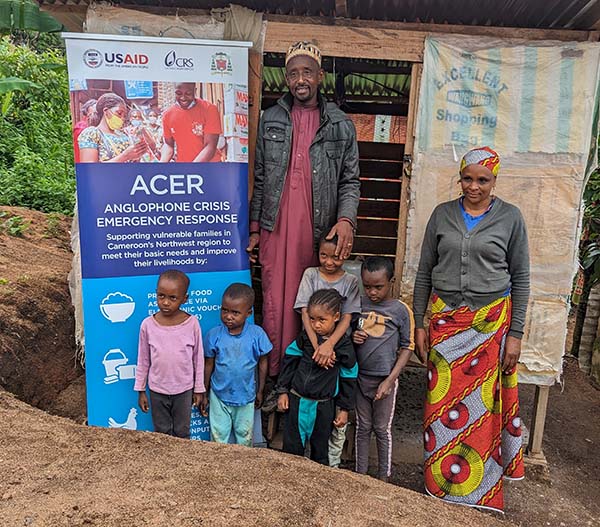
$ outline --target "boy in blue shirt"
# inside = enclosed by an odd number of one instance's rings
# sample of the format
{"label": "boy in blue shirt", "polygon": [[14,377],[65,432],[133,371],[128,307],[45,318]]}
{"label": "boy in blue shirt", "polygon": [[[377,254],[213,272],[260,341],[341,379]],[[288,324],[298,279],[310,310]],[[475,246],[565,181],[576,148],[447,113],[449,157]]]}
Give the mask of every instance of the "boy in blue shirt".
{"label": "boy in blue shirt", "polygon": [[[251,446],[254,421],[254,409],[262,405],[264,387],[268,368],[267,355],[273,349],[264,329],[246,320],[252,313],[254,298],[254,290],[246,284],[235,283],[228,286],[223,295],[221,311],[221,324],[208,332],[204,349],[205,359],[205,380],[206,388],[209,392],[209,418],[212,440],[216,442],[228,443],[232,431],[237,444]],[[256,372],[258,364],[258,386],[256,380]],[[206,411],[205,404],[202,410]]]}

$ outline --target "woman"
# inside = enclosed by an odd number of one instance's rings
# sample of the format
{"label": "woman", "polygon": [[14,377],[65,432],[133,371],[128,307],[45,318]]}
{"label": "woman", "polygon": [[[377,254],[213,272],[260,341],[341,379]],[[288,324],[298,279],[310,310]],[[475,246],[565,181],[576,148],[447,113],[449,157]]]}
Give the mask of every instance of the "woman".
{"label": "woman", "polygon": [[94,124],[92,123],[96,110],[96,105],[97,101],[94,99],[90,99],[84,103],[81,108],[81,120],[76,123],[73,129],[74,157],[75,163],[80,162],[80,155],[78,139],[79,135],[89,126]]}
{"label": "woman", "polygon": [[[526,228],[520,209],[492,195],[500,165],[498,154],[486,146],[469,151],[463,158],[460,167],[462,195],[459,199],[440,204],[433,212],[426,229],[414,291],[415,338],[418,353],[424,359],[428,350],[428,383],[424,428],[425,450],[425,486],[429,493],[446,501],[503,511],[502,478],[521,479],[524,475],[517,387],[516,365],[519,358],[529,292],[529,254]],[[432,289],[432,313],[429,325],[429,339],[422,323]]]}
{"label": "woman", "polygon": [[96,113],[100,123],[96,126],[86,128],[80,135],[78,139],[81,163],[98,162],[128,162],[139,161],[140,157],[147,151],[147,145],[143,139],[132,143],[128,135],[122,131],[127,113],[125,101],[119,96],[113,93],[108,93],[101,96],[96,103]]}

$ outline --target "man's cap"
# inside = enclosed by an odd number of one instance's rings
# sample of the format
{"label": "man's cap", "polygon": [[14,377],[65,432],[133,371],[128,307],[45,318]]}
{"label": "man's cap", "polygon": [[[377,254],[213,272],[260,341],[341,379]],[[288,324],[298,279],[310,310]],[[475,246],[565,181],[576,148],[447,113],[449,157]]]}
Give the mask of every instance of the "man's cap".
{"label": "man's cap", "polygon": [[320,68],[321,64],[321,52],[319,48],[314,44],[308,41],[299,41],[299,42],[292,44],[289,48],[286,54],[285,65],[293,58],[299,56],[307,56],[315,60]]}

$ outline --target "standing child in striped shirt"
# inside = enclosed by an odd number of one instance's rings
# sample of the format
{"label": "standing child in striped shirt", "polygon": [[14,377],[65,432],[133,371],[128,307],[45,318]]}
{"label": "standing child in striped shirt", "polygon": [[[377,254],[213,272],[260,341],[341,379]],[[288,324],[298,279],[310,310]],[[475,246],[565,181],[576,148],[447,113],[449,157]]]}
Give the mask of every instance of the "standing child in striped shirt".
{"label": "standing child in striped shirt", "polygon": [[414,320],[412,312],[405,303],[391,297],[394,271],[392,262],[385,257],[368,257],[362,265],[361,274],[365,295],[361,299],[361,315],[358,321],[358,328],[352,336],[355,345],[359,369],[356,393],[356,472],[367,474],[371,431],[375,432],[378,454],[378,478],[387,482],[391,474],[392,439],[391,428],[395,407],[398,384],[398,376],[407,363],[414,348]]}

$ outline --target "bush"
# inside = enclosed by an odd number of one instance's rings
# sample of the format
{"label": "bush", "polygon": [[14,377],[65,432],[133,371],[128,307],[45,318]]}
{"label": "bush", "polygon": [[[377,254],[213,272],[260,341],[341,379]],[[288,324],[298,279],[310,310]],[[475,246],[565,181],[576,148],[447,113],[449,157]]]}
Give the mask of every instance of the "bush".
{"label": "bush", "polygon": [[4,96],[0,113],[0,204],[27,207],[45,212],[58,212],[72,215],[75,198],[75,186],[68,81],[64,51],[55,47],[38,52],[25,45],[14,45],[8,36],[0,40],[0,78],[16,77],[36,83],[41,88],[30,88],[25,91],[12,92]]}

